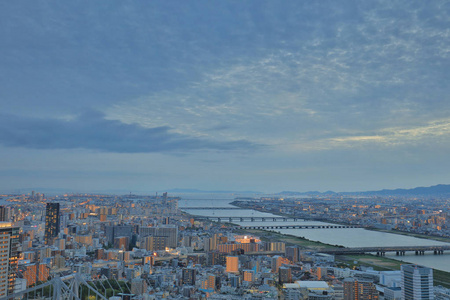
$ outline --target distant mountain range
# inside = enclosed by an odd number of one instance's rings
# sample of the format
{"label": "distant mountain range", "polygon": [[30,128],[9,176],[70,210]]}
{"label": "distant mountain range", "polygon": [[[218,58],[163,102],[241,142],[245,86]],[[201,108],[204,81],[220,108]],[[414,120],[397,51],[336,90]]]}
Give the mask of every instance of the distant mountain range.
{"label": "distant mountain range", "polygon": [[[442,184],[428,187],[418,187],[410,189],[392,189],[394,190],[385,189],[377,191],[372,191],[362,192],[363,194],[386,195],[406,195],[404,196],[412,195],[425,196],[429,195],[430,196],[445,195],[450,194],[450,185]],[[354,193],[357,194],[359,193]]]}
{"label": "distant mountain range", "polygon": [[[374,191],[344,192],[340,192],[328,191],[324,192],[314,191],[303,192],[291,191],[283,191],[273,195],[294,196],[316,196],[351,195],[374,196],[450,196],[450,185],[446,184],[440,184],[435,186],[425,187],[419,187],[408,189],[386,189]],[[262,195],[267,194],[256,191],[242,191],[220,190],[206,190],[182,188],[176,188],[174,189],[161,190],[161,192],[177,193],[218,194],[245,194]],[[69,189],[47,188],[24,188],[12,192],[17,194],[30,193],[34,190],[34,191],[47,194],[60,194],[67,193]],[[118,190],[97,191],[97,193],[114,194],[127,194],[131,192],[123,189],[116,189]],[[133,193],[143,194],[149,194],[149,192],[139,191],[133,191]],[[81,193],[93,193],[93,191],[84,191]]]}
{"label": "distant mountain range", "polygon": [[183,189],[177,188],[175,189],[171,189],[167,190],[167,192],[172,193],[208,193],[215,194],[213,193],[232,194],[263,194],[262,192],[252,191],[233,191],[227,190],[229,191],[223,190],[216,190],[210,191],[195,189]]}
{"label": "distant mountain range", "polygon": [[370,196],[368,195],[390,196],[388,195],[395,196],[439,196],[450,195],[450,185],[444,184],[434,185],[436,186],[424,187],[418,187],[410,189],[386,189],[375,191],[348,192],[340,192],[338,193],[333,191],[321,192],[316,191],[302,192],[284,191],[277,194],[282,195],[292,195],[290,196],[299,195],[323,195],[321,196],[330,195],[363,195]]}

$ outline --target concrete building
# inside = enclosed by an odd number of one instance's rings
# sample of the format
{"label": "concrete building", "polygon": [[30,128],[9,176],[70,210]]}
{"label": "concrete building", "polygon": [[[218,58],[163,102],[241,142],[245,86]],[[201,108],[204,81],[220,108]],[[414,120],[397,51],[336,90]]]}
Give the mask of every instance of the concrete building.
{"label": "concrete building", "polygon": [[288,283],[292,283],[292,278],[291,269],[287,267],[280,267],[278,271],[279,281],[280,284]]}
{"label": "concrete building", "polygon": [[105,235],[107,239],[108,243],[112,244],[113,245],[114,244],[114,240],[116,237],[125,236],[129,238],[131,240],[133,232],[133,226],[129,225],[115,225],[113,226],[106,226],[105,231]]}
{"label": "concrete building", "polygon": [[0,257],[3,257],[0,260],[0,298],[8,295],[13,293],[14,289],[16,276],[18,263],[18,259],[19,233],[19,227],[12,227],[12,223],[6,222],[0,222],[0,243],[3,245],[0,249]]}
{"label": "concrete building", "polygon": [[10,208],[6,206],[0,206],[0,222],[8,222],[10,219]]}
{"label": "concrete building", "polygon": [[182,271],[182,284],[185,285],[189,285],[193,286],[195,285],[196,277],[196,270],[191,268],[184,268]]}
{"label": "concrete building", "polygon": [[45,228],[44,240],[46,245],[52,245],[53,243],[53,239],[58,236],[60,229],[60,204],[58,203],[47,203],[46,205]]}
{"label": "concrete building", "polygon": [[168,247],[172,248],[176,248],[178,244],[178,229],[176,226],[170,225],[165,225],[167,226],[149,227],[143,227],[139,228],[139,234],[141,238],[143,238],[147,236],[156,236],[165,237],[167,238],[166,245]]}
{"label": "concrete building", "polygon": [[148,237],[144,237],[141,243],[141,247],[142,249],[146,249],[148,251],[152,251],[165,250],[167,243],[167,237],[161,236],[146,236]]}
{"label": "concrete building", "polygon": [[349,279],[345,279],[343,284],[344,288],[344,300],[375,300],[379,298],[379,294],[374,283],[369,281],[358,280],[354,278]]}
{"label": "concrete building", "polygon": [[226,259],[226,272],[229,273],[239,273],[239,260],[237,256],[227,256]]}
{"label": "concrete building", "polygon": [[402,299],[405,300],[415,300],[434,299],[433,282],[433,270],[429,268],[413,264],[411,265],[401,265],[401,277]]}

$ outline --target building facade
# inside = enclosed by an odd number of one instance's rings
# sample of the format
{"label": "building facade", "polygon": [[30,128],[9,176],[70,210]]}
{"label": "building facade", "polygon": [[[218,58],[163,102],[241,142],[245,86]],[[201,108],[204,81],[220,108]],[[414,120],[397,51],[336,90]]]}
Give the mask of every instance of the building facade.
{"label": "building facade", "polygon": [[15,282],[17,271],[18,265],[18,261],[19,231],[19,227],[12,227],[12,223],[6,222],[0,222],[0,242],[2,245],[0,248],[0,298],[8,295],[14,293]]}
{"label": "building facade", "polygon": [[352,278],[344,280],[343,288],[344,286],[344,300],[375,300],[379,298],[379,294],[374,283],[370,281],[359,280]]}
{"label": "building facade", "polygon": [[402,298],[404,300],[415,300],[434,299],[433,280],[433,270],[429,268],[413,264],[411,265],[401,265],[401,276]]}
{"label": "building facade", "polygon": [[46,245],[52,245],[53,243],[53,239],[58,236],[60,228],[60,204],[58,203],[47,203],[46,208],[45,225],[45,229],[44,240]]}

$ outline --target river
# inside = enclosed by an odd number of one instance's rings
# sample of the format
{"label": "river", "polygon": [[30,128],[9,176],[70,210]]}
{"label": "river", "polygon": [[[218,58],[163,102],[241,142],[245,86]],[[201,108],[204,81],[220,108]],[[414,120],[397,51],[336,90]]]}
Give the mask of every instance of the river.
{"label": "river", "polygon": [[[417,246],[440,245],[450,245],[449,243],[390,233],[381,232],[358,228],[347,228],[343,229],[281,229],[275,230],[278,232],[306,238],[313,241],[317,241],[333,245],[340,245],[346,247],[396,246]],[[179,207],[191,208],[200,207],[234,207],[228,203],[234,201],[234,197],[229,195],[218,194],[187,194],[185,195],[179,195],[183,198],[179,202]],[[433,268],[445,271],[450,272],[450,252],[447,252],[442,255],[435,255],[431,252],[417,256],[411,252],[407,252],[405,256],[398,257],[394,254],[387,253],[386,257],[422,265]],[[237,210],[218,210],[210,209],[206,210],[182,209],[187,212],[198,215],[207,216],[232,216],[237,217],[241,216],[249,217],[253,216],[257,217],[261,216],[272,217],[276,215],[247,209]],[[331,225],[333,224],[315,221],[302,221],[302,225]],[[264,222],[235,222],[240,225],[264,225]],[[283,225],[298,224],[298,222],[270,222],[270,225]]]}

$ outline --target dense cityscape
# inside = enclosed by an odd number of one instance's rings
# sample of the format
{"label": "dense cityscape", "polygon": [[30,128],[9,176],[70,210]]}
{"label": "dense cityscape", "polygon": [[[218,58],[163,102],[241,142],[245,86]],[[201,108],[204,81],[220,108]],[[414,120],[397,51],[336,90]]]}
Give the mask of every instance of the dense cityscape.
{"label": "dense cityscape", "polygon": [[242,300],[450,300],[450,0],[282,0],[151,0],[63,1],[25,0],[0,2],[0,300]]}
{"label": "dense cityscape", "polygon": [[[363,251],[337,245],[331,245],[278,233],[276,229],[266,229],[273,219],[279,227],[290,220],[302,224],[308,220],[331,222],[337,226],[348,225],[408,234],[422,234],[448,242],[449,231],[448,220],[449,209],[444,200],[427,201],[373,197],[322,196],[318,197],[237,197],[230,207],[211,207],[216,212],[221,210],[234,212],[243,209],[271,213],[273,217],[257,217],[252,214],[234,219],[233,215],[218,221],[219,216],[194,214],[195,209],[208,211],[208,207],[179,208],[180,197],[173,197],[165,193],[152,196],[75,194],[50,197],[34,191],[29,194],[1,195],[4,205],[0,207],[1,231],[8,236],[8,248],[1,253],[10,257],[2,263],[4,273],[0,298],[13,299],[45,299],[53,294],[46,282],[62,279],[61,284],[74,294],[67,294],[69,299],[194,299],[446,299],[450,297],[450,273],[423,266],[401,262],[393,263],[383,256],[388,249]],[[403,250],[412,251],[417,255],[443,255],[442,262],[446,261],[450,246],[439,248],[396,248],[396,253],[401,256]],[[231,223],[247,218],[246,227]],[[70,285],[64,281],[77,279],[78,285]],[[416,286],[414,278],[422,279],[422,285]]]}

